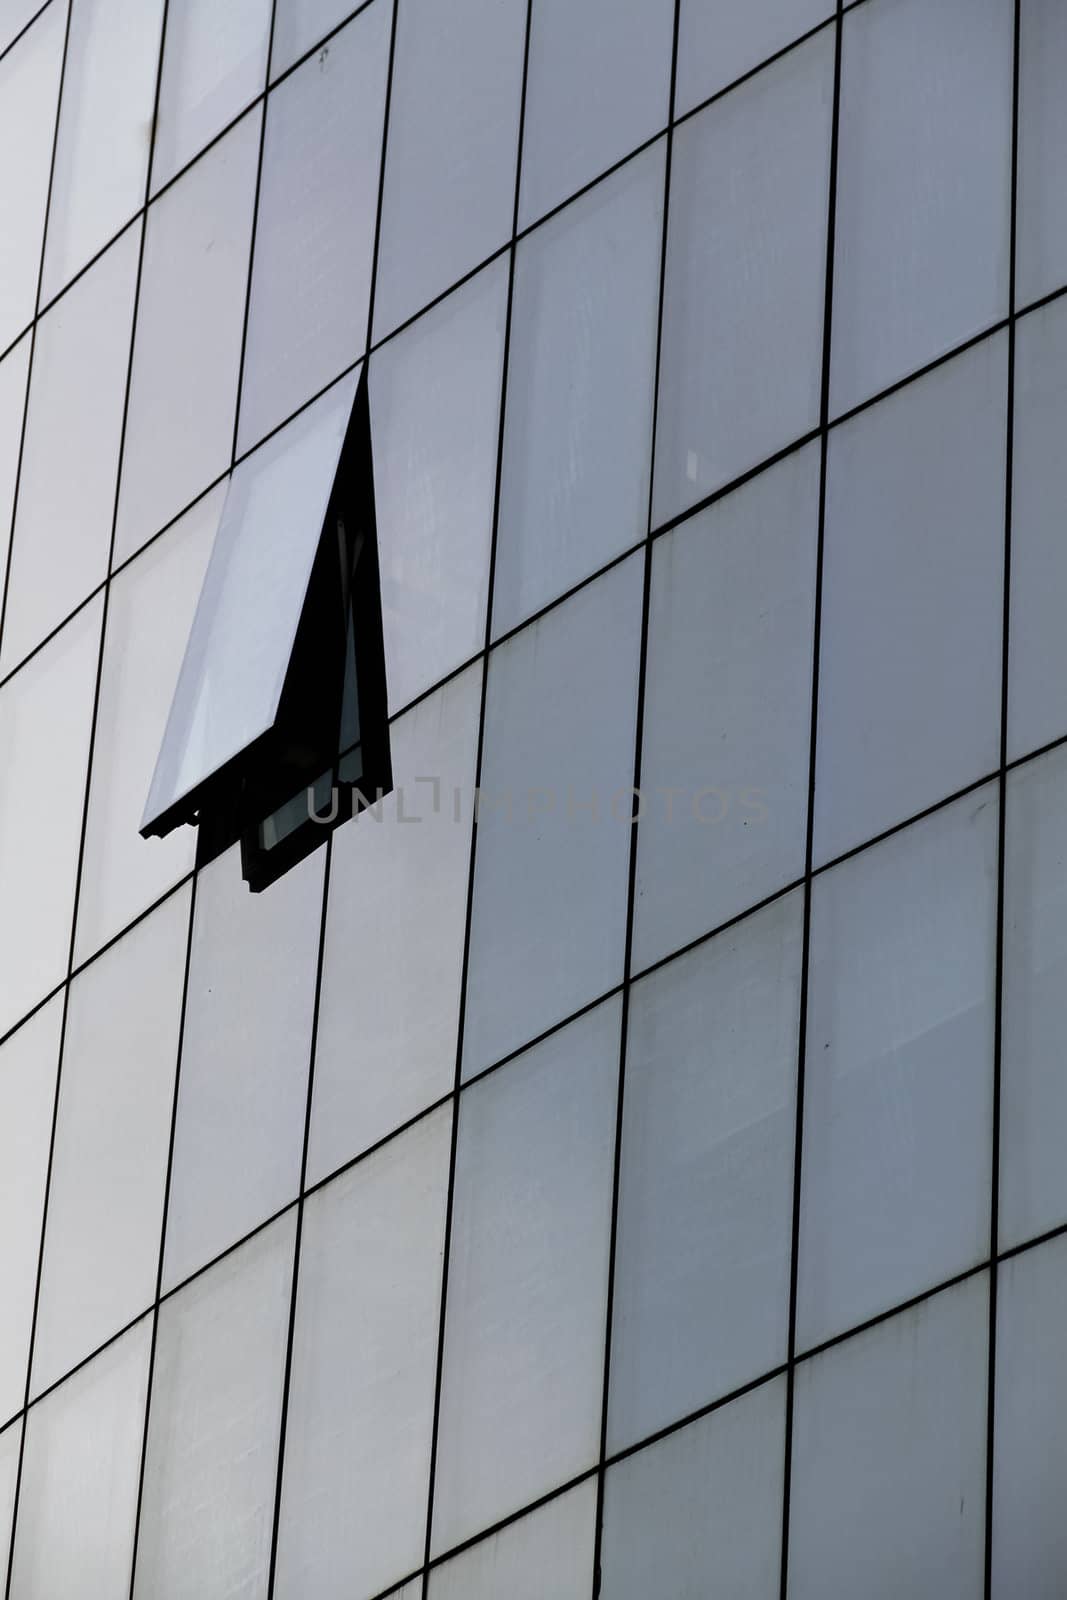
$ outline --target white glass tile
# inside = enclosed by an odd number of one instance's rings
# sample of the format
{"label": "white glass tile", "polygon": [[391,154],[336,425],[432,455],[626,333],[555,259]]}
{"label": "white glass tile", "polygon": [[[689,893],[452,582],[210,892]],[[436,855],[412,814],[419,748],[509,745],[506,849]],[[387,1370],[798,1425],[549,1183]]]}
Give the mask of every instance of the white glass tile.
{"label": "white glass tile", "polygon": [[739,6],[736,0],[680,0],[676,106],[679,116],[757,67],[834,13],[833,0],[746,0]]}
{"label": "white glass tile", "polygon": [[22,1423],[17,1421],[0,1432],[0,1583],[6,1584],[19,1457],[21,1445]]}
{"label": "white glass tile", "polygon": [[[275,79],[348,17],[360,2],[351,0],[275,0],[274,32],[271,59],[271,79]],[[385,0],[385,9],[389,10],[389,2]]]}
{"label": "white glass tile", "polygon": [[[0,573],[6,574],[15,490],[17,478],[29,365],[30,337],[27,333],[0,363]],[[3,602],[4,578],[0,575],[0,606]]]}
{"label": "white glass tile", "polygon": [[165,184],[264,89],[271,18],[271,0],[171,0],[168,4],[160,91],[152,169],[152,192]]}
{"label": "white glass tile", "polygon": [[1020,69],[1018,151],[1016,305],[1023,306],[1067,282],[1067,200],[1061,178],[1064,153],[1067,148],[1067,96],[1063,95],[1062,65],[1067,55],[1067,12],[1058,0],[1022,0],[1020,22]]}
{"label": "white glass tile", "polygon": [[0,149],[7,153],[0,169],[0,215],[5,221],[0,233],[0,350],[5,349],[31,320],[35,312],[67,10],[64,0],[54,0],[0,61]]}
{"label": "white glass tile", "polygon": [[596,1482],[594,1477],[430,1572],[428,1600],[547,1600],[588,1600],[592,1571],[596,1508]]}

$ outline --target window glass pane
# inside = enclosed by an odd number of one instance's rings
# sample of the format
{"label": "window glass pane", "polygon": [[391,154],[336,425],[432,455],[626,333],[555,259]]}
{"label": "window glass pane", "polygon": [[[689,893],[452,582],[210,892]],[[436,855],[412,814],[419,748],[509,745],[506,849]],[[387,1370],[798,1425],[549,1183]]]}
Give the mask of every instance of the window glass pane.
{"label": "window glass pane", "polygon": [[483,647],[496,472],[508,263],[500,259],[370,357],[369,389],[389,709],[398,710]]}
{"label": "window glass pane", "polygon": [[587,1600],[590,1591],[596,1508],[596,1481],[591,1479],[430,1572],[429,1600],[541,1600]]}
{"label": "window glass pane", "polygon": [[811,1346],[973,1265],[988,1249],[991,1140],[997,826],[996,788],[991,785],[817,878],[813,889],[800,1232],[798,1341]]}
{"label": "window glass pane", "polygon": [[1017,304],[1024,305],[1061,286],[1067,278],[1067,200],[1060,180],[1064,152],[1067,147],[1067,98],[1063,93],[1061,66],[1067,54],[1067,13],[1057,0],[1023,0],[1021,11],[1019,129],[1017,218]]}
{"label": "window glass pane", "polygon": [[634,556],[495,651],[489,669],[464,1045],[465,1072],[469,1075],[524,1044],[621,981],[624,955],[642,575],[642,558]]}
{"label": "window glass pane", "polygon": [[210,1595],[262,1597],[266,1593],[276,1482],[277,1455],[291,1289],[294,1217],[291,1212],[169,1299],[160,1309],[134,1591],[135,1600],[199,1600]]}
{"label": "window glass pane", "polygon": [[599,1444],[621,1004],[614,998],[465,1093],[460,1110],[433,1525],[433,1552],[447,1549],[586,1469],[595,1461]]}
{"label": "window glass pane", "polygon": [[533,0],[524,129],[520,226],[527,226],[664,127],[668,119],[674,0],[633,0],[623,8],[614,0],[588,0],[577,8],[568,0]]}
{"label": "window glass pane", "polygon": [[328,33],[344,21],[359,4],[358,0],[313,0],[275,0],[274,32],[271,59],[271,80],[289,67]]}
{"label": "window glass pane", "polygon": [[749,0],[741,7],[734,0],[680,0],[676,101],[679,116],[757,67],[833,13],[833,0]]}
{"label": "window glass pane", "polygon": [[867,1600],[967,1600],[983,1591],[988,1295],[984,1276],[955,1287],[800,1365],[796,1377],[790,1519],[789,1586],[790,1600],[827,1600],[827,1596],[862,1596]]}
{"label": "window glass pane", "polygon": [[0,691],[0,937],[0,1036],[66,976],[85,794],[85,775],[99,650],[102,601],[92,602]]}
{"label": "window glass pane", "polygon": [[[66,6],[55,0],[0,61],[0,148],[9,154],[0,168],[0,215],[5,219],[0,234],[0,349],[5,349],[34,316],[54,136],[56,107],[66,20]],[[18,152],[18,159],[9,158],[12,151]]]}
{"label": "window glass pane", "polygon": [[234,470],[178,680],[144,815],[144,822],[155,820],[273,725],[352,407],[356,379],[354,375],[335,387]]}
{"label": "window glass pane", "polygon": [[779,1593],[781,1509],[784,1458],[785,1384],[776,1380],[611,1468],[606,1476],[602,1562],[602,1600],[647,1600],[652,1595],[698,1596],[717,1594],[771,1600]]}
{"label": "window glass pane", "polygon": [[793,455],[654,544],[643,737],[634,962],[638,970],[760,901],[803,873],[806,840],[810,741],[810,700],[819,483],[819,449],[815,445]]}
{"label": "window glass pane", "polygon": [[673,153],[656,464],[655,521],[664,522],[814,427],[819,419],[825,287],[826,218],[834,65],[833,37],[828,30],[677,130]]}
{"label": "window glass pane", "polygon": [[1003,1016],[999,1235],[1002,1248],[1022,1242],[1067,1221],[1067,1174],[1063,1154],[1063,1131],[1067,1123],[1067,1082],[1063,1069],[1063,1043],[1067,1026],[1067,748],[1062,747],[1008,775]]}
{"label": "window glass pane", "polygon": [[[0,1258],[3,1262],[4,1291],[0,1301],[0,1425],[5,1424],[24,1404],[31,1323],[39,1258],[42,1211],[46,1182],[63,1003],[63,996],[57,996],[0,1047]],[[0,1538],[0,1559],[6,1561],[7,1549]],[[3,1494],[0,1488],[0,1521],[3,1515]]]}
{"label": "window glass pane", "polygon": [[151,1319],[146,1318],[29,1412],[10,1600],[83,1600],[87,1594],[103,1600],[128,1594],[147,1390]]}
{"label": "window glass pane", "polygon": [[[15,39],[30,23],[41,10],[45,0],[3,0],[0,10],[0,50],[7,50]],[[61,0],[57,10],[63,5]],[[5,1570],[0,1566],[0,1572]]]}
{"label": "window glass pane", "polygon": [[613,1312],[609,1450],[623,1447],[772,1369],[785,1358],[789,1314],[796,1078],[802,949],[802,896],[795,892],[642,981],[631,992]]}
{"label": "window glass pane", "polygon": [[113,519],[140,235],[134,226],[63,296],[40,322],[36,337],[0,670],[10,670],[79,604],[105,578]]}
{"label": "window glass pane", "polygon": [[171,0],[167,13],[161,83],[152,168],[152,187],[155,192],[186,164],[264,88],[270,27],[271,0],[229,0],[222,6],[215,0]]}
{"label": "window glass pane", "polygon": [[992,771],[998,762],[1002,657],[1006,339],[998,335],[833,431],[830,439],[823,577],[814,856],[823,863]]}
{"label": "window glass pane", "polygon": [[157,1274],[188,930],[189,892],[184,888],[76,978],[71,988],[59,1098],[32,1375],[32,1394],[40,1393],[152,1303]]}
{"label": "window glass pane", "polygon": [[374,333],[380,339],[507,241],[512,228],[527,0],[405,0],[398,11]]}
{"label": "window glass pane", "polygon": [[455,1070],[482,673],[477,666],[441,689],[393,725],[391,736],[395,790],[383,801],[380,821],[372,809],[336,834],[333,848],[317,1044],[309,1164],[309,1180],[317,1181],[452,1089]]}
{"label": "window glass pane", "polygon": [[192,868],[196,842],[190,829],[178,830],[167,839],[141,840],[138,829],[211,544],[220,515],[225,487],[220,486],[116,578],[111,584],[77,927],[76,958],[79,962],[122,929]]}
{"label": "window glass pane", "polygon": [[73,0],[48,224],[42,292],[47,301],[102,248],[143,204],[154,106],[163,0]]}
{"label": "window glass pane", "polygon": [[844,19],[833,311],[832,408],[838,414],[1007,315],[1013,38],[1012,6],[997,0],[897,0],[851,8]]}
{"label": "window glass pane", "polygon": [[517,248],[501,506],[494,594],[494,633],[501,634],[647,534],[664,174],[664,145],[659,144],[536,231]]}
{"label": "window glass pane", "polygon": [[259,141],[259,110],[249,114],[151,207],[147,224],[116,535],[116,560],[122,561],[180,512],[230,465]]}
{"label": "window glass pane", "polygon": [[0,1582],[6,1583],[8,1568],[12,1521],[21,1439],[22,1426],[20,1422],[11,1425],[0,1433]]}
{"label": "window glass pane", "polygon": [[277,1570],[276,1600],[376,1594],[391,1581],[420,1565],[423,1557],[450,1142],[450,1112],[444,1108],[311,1197],[305,1208]]}
{"label": "window glass pane", "polygon": [[0,605],[3,600],[15,489],[18,470],[24,408],[27,392],[30,339],[26,334],[0,363]]}

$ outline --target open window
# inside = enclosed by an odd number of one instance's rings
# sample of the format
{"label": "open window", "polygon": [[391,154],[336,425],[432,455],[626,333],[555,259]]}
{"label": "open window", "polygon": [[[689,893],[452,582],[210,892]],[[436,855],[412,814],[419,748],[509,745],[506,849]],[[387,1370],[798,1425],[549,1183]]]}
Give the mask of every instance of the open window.
{"label": "open window", "polygon": [[174,696],[143,818],[142,836],[163,836],[181,824],[198,825],[197,865],[204,865],[240,839],[243,874],[253,892],[262,890],[316,848],[336,826],[392,787],[366,369],[338,384],[240,463],[233,473]]}

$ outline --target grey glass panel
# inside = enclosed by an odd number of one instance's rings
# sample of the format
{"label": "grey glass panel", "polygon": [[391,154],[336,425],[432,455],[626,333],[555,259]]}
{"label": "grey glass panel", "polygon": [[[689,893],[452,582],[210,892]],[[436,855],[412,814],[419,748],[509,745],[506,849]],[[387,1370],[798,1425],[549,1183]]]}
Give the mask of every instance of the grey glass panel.
{"label": "grey glass panel", "polygon": [[983,1590],[988,1294],[984,1275],[950,1290],[801,1365],[796,1378],[790,1520],[789,1600],[827,1600],[828,1596],[859,1596],[872,1600],[971,1600]]}
{"label": "grey glass panel", "polygon": [[333,849],[318,1029],[308,1179],[317,1181],[452,1089],[455,1072],[482,672],[475,667],[422,702],[390,729],[395,790],[382,804],[380,816],[373,808],[336,834]]}
{"label": "grey glass panel", "polygon": [[159,1317],[134,1593],[136,1600],[203,1600],[210,1595],[265,1600],[273,1515],[295,1222],[292,1212],[162,1304]]}
{"label": "grey glass panel", "polygon": [[651,1596],[744,1596],[746,1600],[775,1600],[779,1593],[781,1505],[784,1462],[785,1384],[780,1380],[768,1384],[611,1468],[605,1481],[602,1600],[647,1600]]}
{"label": "grey glass panel", "polygon": [[1067,1474],[1067,1393],[1063,1385],[1063,1330],[1067,1316],[1067,1241],[1060,1237],[1000,1265],[997,1307],[996,1381],[993,1481],[992,1597],[996,1600],[1060,1600],[1067,1564],[1067,1526],[1064,1521],[1061,1487]]}
{"label": "grey glass panel", "polygon": [[494,633],[500,635],[647,534],[664,174],[664,147],[660,143],[519,244],[516,262],[500,519],[494,590]]}
{"label": "grey glass panel", "polygon": [[[0,573],[6,574],[14,497],[18,469],[29,364],[30,337],[27,333],[0,363]],[[4,578],[0,576],[0,605],[4,594]]]}
{"label": "grey glass panel", "polygon": [[996,788],[990,785],[819,877],[813,889],[797,1335],[801,1347],[812,1345],[974,1264],[988,1249],[992,1106],[997,821]]}
{"label": "grey glass panel", "polygon": [[1063,1044],[1067,1022],[1067,750],[1061,747],[1008,776],[1002,1058],[999,1237],[1002,1248],[1022,1242],[1067,1221],[1067,1174],[1063,1154],[1063,1131],[1067,1123],[1067,1084],[1063,1069]]}
{"label": "grey glass panel", "polygon": [[43,299],[49,299],[112,238],[144,202],[164,0],[77,0],[72,4],[49,214],[42,289]]}
{"label": "grey glass panel", "polygon": [[1057,0],[1023,0],[1021,8],[1016,303],[1022,306],[1061,286],[1067,278],[1067,201],[1060,178],[1067,139],[1067,100],[1062,91],[1062,64],[1067,54],[1067,14]]}
{"label": "grey glass panel", "polygon": [[746,0],[740,7],[735,0],[680,0],[676,101],[678,114],[682,114],[758,66],[833,13],[832,0]]}
{"label": "grey glass panel", "polygon": [[365,351],[390,29],[390,7],[376,2],[272,93],[268,104],[240,414],[239,449],[248,449]]}
{"label": "grey glass panel", "polygon": [[595,1461],[599,1442],[621,1004],[616,998],[595,1009],[499,1072],[467,1090],[460,1109],[433,1524],[433,1553],[447,1549],[586,1469]]}
{"label": "grey glass panel", "polygon": [[831,433],[824,556],[815,814],[815,857],[822,863],[992,771],[998,761],[1002,650],[1006,340],[998,335]]}
{"label": "grey glass panel", "polygon": [[1067,734],[1067,698],[1061,690],[1067,679],[1067,630],[1064,626],[1064,597],[1067,593],[1067,543],[1063,536],[1063,507],[1067,499],[1067,453],[1062,449],[1067,427],[1067,300],[1061,300],[1024,317],[1017,326],[1014,402],[1015,410],[1008,693],[1008,757],[1012,760]]}
{"label": "grey glass panel", "polygon": [[234,469],[178,680],[142,822],[152,822],[272,726],[275,719],[308,582],[319,541],[355,391],[356,377],[351,375]]}
{"label": "grey glass panel", "polygon": [[115,498],[139,248],[139,230],[133,227],[56,304],[37,327],[0,667],[0,672],[10,670],[78,605],[106,576]]}
{"label": "grey glass panel", "polygon": [[315,45],[329,32],[343,22],[356,7],[351,0],[276,0],[271,65],[271,79],[275,78]]}
{"label": "grey glass panel", "polygon": [[667,520],[818,425],[825,288],[826,217],[834,64],[833,38],[828,30],[678,129],[673,154],[654,501],[655,522]]}
{"label": "grey glass panel", "polygon": [[0,1037],[66,976],[85,791],[85,777],[100,639],[102,601],[93,601],[0,691],[0,937]]}
{"label": "grey glass panel", "polygon": [[608,1447],[621,1448],[770,1370],[785,1359],[789,1311],[796,1078],[802,947],[802,896],[796,892],[635,985],[631,999],[616,1254]]}
{"label": "grey glass panel", "polygon": [[354,1594],[371,1595],[421,1564],[424,1548],[441,1272],[450,1149],[450,1112],[435,1113],[308,1200],[304,1223],[277,1570],[276,1600],[346,1600]]}
{"label": "grey glass panel", "polygon": [[189,919],[189,891],[184,888],[76,978],[71,988],[57,1118],[32,1373],[32,1394],[38,1394],[145,1309],[155,1297]]}
{"label": "grey glass panel", "polygon": [[642,557],[632,557],[494,652],[489,669],[463,1060],[468,1075],[525,1043],[621,981],[625,933],[642,573]]}
{"label": "grey glass panel", "polygon": [[225,491],[219,487],[113,580],[110,590],[76,938],[76,959],[83,960],[151,904],[193,866],[195,835],[183,828],[164,840],[141,840],[138,827]]}
{"label": "grey glass panel", "polygon": [[7,1578],[15,1492],[21,1441],[22,1425],[19,1421],[0,1432],[0,1582],[6,1583]]}
{"label": "grey glass panel", "polygon": [[230,465],[259,143],[259,109],[251,112],[152,206],[147,223],[116,534],[116,560],[124,560],[181,511]]}
{"label": "grey glass panel", "polygon": [[[53,2],[0,61],[0,148],[9,154],[0,168],[0,215],[5,219],[0,234],[0,350],[5,349],[34,316],[53,143],[57,99],[66,20],[66,5]],[[9,159],[12,151],[18,152],[18,159]]]}
{"label": "grey glass panel", "polygon": [[500,259],[371,356],[368,375],[387,682],[391,711],[401,708],[483,647],[495,486],[508,266]]}
{"label": "grey glass panel", "polygon": [[654,545],[646,682],[634,943],[634,967],[644,967],[778,890],[803,872],[807,821],[812,649],[819,482],[819,449],[814,445],[785,460]]}
{"label": "grey glass panel", "polygon": [[299,1186],[322,901],[323,856],[321,852],[285,876],[266,897],[251,896],[242,880],[236,847],[206,869],[198,877],[168,1211],[164,1290],[180,1281],[293,1199]]}
{"label": "grey glass panel", "polygon": [[524,1600],[588,1600],[592,1570],[596,1507],[596,1480],[591,1479],[430,1572],[429,1600]]}
{"label": "grey glass panel", "polygon": [[228,0],[224,6],[213,0],[172,0],[168,7],[152,170],[152,188],[155,192],[189,161],[264,88],[271,17],[271,0]]}
{"label": "grey glass panel", "polygon": [[129,1589],[148,1376],[152,1318],[147,1317],[31,1410],[28,1419],[10,1600],[86,1600],[126,1600]]}
{"label": "grey glass panel", "polygon": [[672,0],[633,0],[621,8],[615,0],[589,0],[577,7],[569,0],[535,0],[532,6],[523,144],[520,226],[527,226],[664,127],[668,119],[674,8]]}
{"label": "grey glass panel", "polygon": [[41,10],[44,0],[0,0],[0,50],[6,50],[22,30],[26,28]]}
{"label": "grey glass panel", "polygon": [[838,414],[963,341],[1007,314],[1013,38],[1012,7],[999,0],[897,0],[850,9],[844,20],[837,204],[831,401]]}
{"label": "grey glass panel", "polygon": [[512,227],[527,0],[405,0],[398,12],[374,331],[378,340],[508,240]]}
{"label": "grey glass panel", "polygon": [[[0,1259],[3,1263],[4,1291],[0,1301],[0,1424],[6,1423],[24,1404],[30,1334],[37,1275],[63,1003],[63,996],[57,996],[0,1047]],[[0,1538],[1,1557],[6,1561],[6,1547]],[[0,1519],[3,1496],[0,1490]]]}

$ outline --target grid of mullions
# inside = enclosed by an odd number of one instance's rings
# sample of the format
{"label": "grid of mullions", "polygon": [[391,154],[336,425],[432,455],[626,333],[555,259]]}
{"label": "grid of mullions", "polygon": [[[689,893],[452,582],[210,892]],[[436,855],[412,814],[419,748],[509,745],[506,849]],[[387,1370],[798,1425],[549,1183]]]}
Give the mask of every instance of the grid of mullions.
{"label": "grid of mullions", "polygon": [[[1008,112],[1007,293],[952,338],[947,315],[904,371],[880,347],[839,384],[828,339],[854,239],[836,247],[852,49],[907,0],[864,0],[823,20],[676,123],[667,115],[597,158],[609,171],[539,174],[532,205],[563,207],[528,221],[522,162],[551,59],[551,6],[519,14],[510,236],[465,265],[459,285],[390,287],[389,331],[376,339],[374,265],[396,224],[376,213],[367,278],[370,366],[436,314],[497,296],[499,405],[480,417],[495,438],[481,641],[423,680],[409,668],[393,718],[426,830],[409,846],[402,814],[350,827],[261,909],[237,897],[227,861],[194,876],[178,861],[114,898],[92,883],[91,769],[106,734],[108,623],[137,621],[142,572],[171,594],[180,532],[205,548],[227,467],[302,402],[316,377],[284,352],[255,353],[255,261],[271,251],[257,226],[238,303],[245,374],[259,362],[255,433],[243,439],[239,385],[224,463],[159,512],[151,486],[127,537],[113,497],[106,577],[7,667],[0,709],[63,642],[89,699],[70,713],[86,743],[67,973],[6,1020],[0,1062],[35,1083],[44,1219],[30,1272],[30,1352],[0,1430],[0,1524],[12,1504],[10,1595],[61,1594],[80,1574],[79,1527],[55,1528],[88,1438],[107,1436],[119,1514],[102,1545],[99,1592],[202,1593],[248,1569],[253,1593],[523,1592],[641,1593],[720,1575],[728,1539],[739,1592],[804,1594],[879,1574],[905,1547],[934,1548],[944,1569],[909,1574],[915,1592],[1010,1592],[1027,1562],[1063,1559],[1051,1513],[1035,1556],[988,1462],[1007,1448],[1016,1481],[1064,1446],[1053,1416],[1035,1451],[1029,1427],[1054,1356],[1036,1347],[1032,1312],[1063,1306],[1063,1188],[1033,1122],[1056,1108],[1031,1021],[1055,1033],[1049,975],[1018,952],[1060,927],[1054,886],[1033,901],[1034,856],[1056,882],[1062,729],[1034,690],[1013,733],[1009,633],[1019,592],[1012,527],[1018,389],[1044,404],[1041,352],[1057,345],[1059,288],[1030,267],[1016,325],[1020,9],[986,3],[979,29],[1000,30]],[[993,542],[964,552],[1000,570],[989,638],[960,643],[991,713],[969,744],[967,724],[917,796],[894,770],[922,730],[825,812],[863,711],[826,695],[827,659],[880,675],[858,647],[835,588],[852,484],[917,477],[919,497],[894,509],[921,526],[946,490],[914,441],[941,418],[984,447],[970,527],[987,511]],[[522,297],[584,182],[616,247],[652,240],[649,440],[681,475],[631,482],[620,503],[641,502],[638,530],[597,529],[586,565],[528,542],[544,508],[509,477],[512,418],[544,431]],[[708,266],[677,199],[722,148],[737,162],[750,135],[733,127],[745,94],[791,103],[806,69],[815,78],[810,197],[817,209],[814,390],[788,383],[751,432],[730,433],[667,333],[673,273]],[[801,640],[774,682],[813,677],[817,715],[801,701],[802,785],[769,798],[789,814],[768,860],[748,860],[735,832],[717,846],[686,792],[687,836],[672,840],[660,812],[606,821],[616,794],[670,772],[669,706],[691,672],[744,673],[742,631],[723,660],[671,660],[684,594],[745,600],[744,571],[701,569],[711,542],[787,573],[775,620]],[[362,24],[382,59],[383,172],[405,35],[386,0],[375,0],[278,74],[269,99],[351,48]],[[170,179],[176,194],[233,135],[254,206],[270,194],[270,99],[263,133],[245,105]],[[694,8],[653,6],[672,107]],[[240,1515],[210,1536],[192,1483],[171,1482],[172,1462],[192,1459]],[[730,1128],[738,1139],[670,1175],[663,1161],[685,1125]],[[4,357],[26,348],[25,398],[48,319],[83,279],[46,304],[47,229],[33,321]],[[524,697],[560,718],[525,764],[507,737]],[[742,1196],[755,1221],[715,1256],[697,1222]],[[733,441],[725,464],[686,448],[676,391],[700,424]],[[848,1051],[892,1077],[888,1106],[847,1088]],[[557,270],[610,271],[611,248],[563,237]],[[571,798],[542,790],[578,744],[595,757]],[[898,1499],[888,1518],[863,1440],[881,1437]],[[22,403],[9,578],[18,554],[29,407]],[[878,1128],[904,1105],[923,1122],[884,1148]],[[1053,472],[1034,425],[1019,448],[1030,474]],[[136,396],[136,341],[127,362],[118,461]],[[90,1111],[100,1092],[132,1122],[101,1130]],[[256,978],[273,999],[253,1025],[240,1016]],[[935,441],[948,483],[959,482],[951,426]],[[588,681],[585,712],[561,713],[577,671]],[[694,769],[701,805],[723,805],[722,786]],[[927,580],[946,608],[953,550]],[[156,1099],[129,1074],[155,1052]],[[1004,1072],[1030,1076],[1025,1092],[1001,1105]],[[891,1206],[900,1229],[883,1250],[878,1217]],[[945,996],[923,989],[951,950]],[[132,250],[134,310],[149,246]],[[908,1024],[940,1045],[908,1056]],[[959,684],[940,711],[935,737],[961,705]],[[412,957],[421,1005],[396,972]],[[48,1462],[72,1473],[57,1502]],[[120,1173],[131,1130],[141,1168]],[[137,1226],[98,1244],[132,1208]],[[79,268],[87,279],[123,238]],[[945,1149],[972,1136],[959,1169]],[[389,1070],[360,1074],[364,1049]],[[224,1419],[197,1435],[202,1408]]]}

